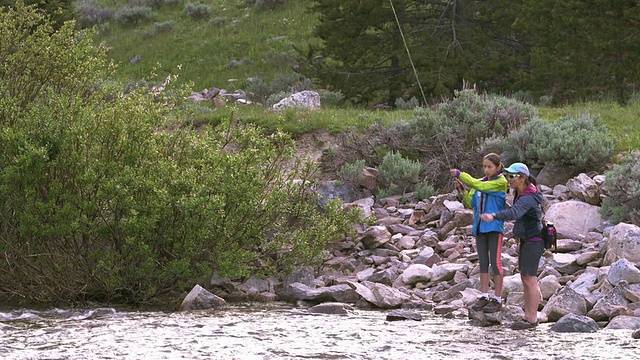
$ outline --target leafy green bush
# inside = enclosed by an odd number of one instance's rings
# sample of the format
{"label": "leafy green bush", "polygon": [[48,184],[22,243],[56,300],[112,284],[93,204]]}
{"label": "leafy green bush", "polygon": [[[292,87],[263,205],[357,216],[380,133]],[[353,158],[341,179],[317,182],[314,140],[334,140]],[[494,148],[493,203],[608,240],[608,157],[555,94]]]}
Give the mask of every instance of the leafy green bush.
{"label": "leafy green bush", "polygon": [[355,188],[361,181],[362,175],[362,171],[365,165],[365,160],[357,160],[352,163],[347,163],[343,165],[340,169],[338,173],[338,180],[345,184]]}
{"label": "leafy green bush", "polygon": [[265,105],[266,106],[270,108],[277,103],[283,99],[291,95],[291,93],[287,92],[279,92],[269,95],[268,97],[264,103]]}
{"label": "leafy green bush", "polygon": [[202,19],[207,18],[211,15],[212,11],[210,6],[199,3],[188,3],[185,7],[183,12],[185,16],[193,20],[198,20]]}
{"label": "leafy green bush", "polygon": [[640,152],[636,151],[623,158],[621,164],[615,164],[611,170],[605,172],[606,179],[605,184],[608,196],[604,199],[599,213],[605,218],[615,223],[624,222],[629,222],[640,226]]}
{"label": "leafy green bush", "polygon": [[112,19],[114,15],[114,10],[112,9],[102,7],[96,0],[83,0],[75,3],[75,11],[78,13],[76,22],[80,28],[87,28],[99,24],[104,23]]}
{"label": "leafy green bush", "polygon": [[[282,132],[266,137],[261,129],[248,125],[234,126],[228,118],[216,128],[204,127],[197,132],[165,125],[190,89],[173,89],[175,96],[136,87],[126,94],[106,77],[106,49],[94,47],[90,32],[76,33],[69,22],[56,33],[45,19],[30,8],[20,7],[16,13],[0,13],[0,54],[7,54],[0,76],[0,143],[0,229],[0,251],[4,260],[0,264],[0,298],[13,296],[48,303],[71,303],[88,300],[141,304],[161,301],[167,297],[175,302],[200,279],[208,277],[213,269],[231,277],[283,271],[296,264],[314,264],[327,242],[344,235],[352,226],[354,213],[345,213],[339,204],[331,203],[320,213],[307,175],[312,173],[311,163],[290,165],[294,142]],[[172,75],[162,85],[168,88],[175,79]]]}
{"label": "leafy green bush", "polygon": [[404,194],[407,190],[413,186],[419,181],[419,177],[423,169],[421,165],[418,161],[413,161],[405,158],[398,152],[388,152],[383,158],[381,164],[377,167],[378,171],[378,178],[382,184],[382,186],[393,194]]}
{"label": "leafy green bush", "polygon": [[344,95],[340,92],[326,91],[320,91],[319,94],[322,107],[327,108],[337,107],[343,100],[344,99]]}
{"label": "leafy green bush", "polygon": [[155,16],[153,12],[151,7],[143,6],[126,6],[117,10],[114,15],[114,19],[119,23],[124,26],[132,26],[141,23],[151,21]]}
{"label": "leafy green bush", "polygon": [[246,5],[253,5],[257,8],[261,10],[271,9],[280,6],[284,5],[287,1],[288,0],[245,0]]}
{"label": "leafy green bush", "polygon": [[573,118],[569,116],[561,118],[552,123],[538,119],[530,122],[521,128],[509,134],[506,141],[506,150],[512,160],[522,161],[535,168],[546,165],[565,166],[575,167],[578,171],[587,171],[599,168],[609,160],[615,146],[615,142],[608,132],[606,127],[600,123],[599,116],[586,114]]}
{"label": "leafy green bush", "polygon": [[170,32],[173,28],[175,26],[176,22],[172,20],[170,20],[165,22],[159,23],[154,23],[155,31],[159,33],[163,33]]}
{"label": "leafy green bush", "polygon": [[[264,104],[276,103],[275,98],[283,94],[289,94],[279,99],[282,99],[292,93],[310,89],[311,85],[311,81],[296,73],[289,72],[277,75],[269,84],[263,77],[251,78],[248,82],[246,88],[247,93],[251,94],[251,98],[255,101]],[[275,94],[275,97],[271,96]]]}
{"label": "leafy green bush", "polygon": [[417,185],[415,190],[414,193],[416,199],[421,200],[427,199],[436,194],[434,187],[426,181],[423,181]]}
{"label": "leafy green bush", "polygon": [[387,142],[392,150],[400,150],[422,160],[427,176],[435,187],[441,189],[452,188],[453,185],[447,171],[451,168],[457,168],[470,172],[477,170],[484,154],[479,152],[480,147],[489,139],[506,137],[509,132],[527,123],[536,116],[536,110],[533,106],[503,96],[479,94],[472,88],[456,92],[453,99],[445,100],[431,108],[417,108],[414,112],[414,118],[403,123],[394,124],[393,135]]}
{"label": "leafy green bush", "polygon": [[396,108],[401,110],[406,109],[410,109],[408,110],[414,109],[420,106],[420,104],[417,98],[413,97],[408,101],[405,101],[405,100],[401,98],[397,98],[395,102],[395,104]]}

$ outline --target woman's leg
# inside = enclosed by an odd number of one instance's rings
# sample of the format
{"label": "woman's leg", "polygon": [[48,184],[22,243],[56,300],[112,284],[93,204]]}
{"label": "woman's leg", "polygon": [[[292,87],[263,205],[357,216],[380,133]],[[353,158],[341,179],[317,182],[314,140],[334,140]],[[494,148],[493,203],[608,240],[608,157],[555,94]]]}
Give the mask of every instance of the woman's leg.
{"label": "woman's leg", "polygon": [[526,241],[522,243],[520,255],[519,256],[519,269],[521,273],[521,277],[524,288],[525,312],[525,318],[529,323],[537,323],[537,310],[540,303],[540,293],[537,280],[537,274],[539,261],[544,251],[544,245],[542,241]]}
{"label": "woman's leg", "polygon": [[478,253],[480,270],[480,277],[481,293],[488,293],[489,289],[489,282],[490,278],[489,273],[489,258],[488,239],[488,235],[483,233],[479,233],[476,237],[476,248]]}
{"label": "woman's leg", "polygon": [[528,322],[533,323],[537,323],[537,313],[538,307],[540,303],[540,293],[536,276],[532,276],[520,275],[524,286],[524,298],[525,304],[524,308],[525,314],[525,318]]}
{"label": "woman's leg", "polygon": [[494,284],[494,289],[496,297],[501,297],[502,293],[503,281],[503,271],[501,263],[501,255],[503,234],[497,232],[487,233],[488,242],[488,246],[489,256],[493,278]]}

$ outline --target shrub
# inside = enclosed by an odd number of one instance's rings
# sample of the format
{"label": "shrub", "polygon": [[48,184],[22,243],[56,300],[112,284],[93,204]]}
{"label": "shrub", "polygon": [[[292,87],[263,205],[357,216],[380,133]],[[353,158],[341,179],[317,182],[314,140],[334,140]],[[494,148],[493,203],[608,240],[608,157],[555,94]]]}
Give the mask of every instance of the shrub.
{"label": "shrub", "polygon": [[377,167],[378,171],[378,178],[382,184],[382,186],[396,194],[400,193],[403,194],[411,187],[419,181],[419,177],[423,169],[419,162],[410,160],[405,158],[398,152],[388,152],[383,158],[381,164]]}
{"label": "shrub", "polygon": [[395,102],[395,105],[397,109],[402,110],[409,110],[414,109],[420,106],[420,104],[417,98],[413,97],[408,101],[405,101],[405,100],[401,98],[397,98]]}
{"label": "shrub", "polygon": [[264,105],[270,108],[277,103],[283,99],[291,95],[291,93],[285,92],[277,92],[279,93],[271,94],[264,103]]}
{"label": "shrub", "polygon": [[168,21],[160,23],[154,23],[155,31],[160,33],[164,33],[169,32],[172,30],[176,23],[175,21],[171,20]]}
{"label": "shrub", "polygon": [[221,26],[227,23],[228,22],[228,18],[223,16],[221,17],[215,17],[210,20],[211,24],[215,26]]}
{"label": "shrub", "polygon": [[344,96],[340,91],[336,92],[330,91],[323,91],[319,93],[319,94],[322,106],[327,108],[336,107],[341,103],[344,98]]}
{"label": "shrub", "polygon": [[124,26],[131,26],[139,24],[144,22],[151,21],[154,17],[151,7],[143,6],[139,6],[133,7],[129,6],[125,6],[125,7],[118,9],[115,14],[114,17],[117,22]]}
{"label": "shrub", "polygon": [[[204,126],[197,132],[175,126],[165,132],[164,127],[190,89],[170,89],[176,94],[151,92],[145,87],[131,88],[127,94],[107,78],[106,48],[96,48],[89,32],[76,33],[69,22],[56,32],[39,13],[20,5],[15,13],[0,12],[0,47],[9,53],[3,65],[7,72],[0,72],[0,126],[0,200],[0,253],[0,298],[11,296],[47,303],[72,303],[90,301],[142,304],[156,303],[166,298],[176,300],[197,281],[215,270],[232,277],[285,271],[292,266],[317,262],[327,242],[343,236],[352,227],[353,213],[345,213],[339,203],[330,203],[320,212],[311,189],[312,163],[292,163],[293,141],[283,132],[265,136],[262,129],[226,119],[216,128]],[[164,80],[163,86],[171,87],[174,76]]]}
{"label": "shrub", "polygon": [[427,199],[434,195],[435,194],[435,190],[433,186],[427,182],[423,181],[417,185],[415,190],[414,193],[416,199],[421,200]]}
{"label": "shrub", "polygon": [[609,135],[605,126],[600,123],[599,116],[586,114],[573,118],[569,116],[561,118],[552,123],[543,120],[537,119],[527,124],[520,129],[509,134],[506,143],[506,149],[512,160],[522,161],[533,167],[540,167],[545,165],[566,166],[573,167],[580,171],[587,171],[597,169],[609,161],[615,145],[615,140]]}
{"label": "shrub", "polygon": [[163,5],[169,7],[175,7],[183,2],[183,0],[163,0]]}
{"label": "shrub", "polygon": [[110,20],[114,17],[114,10],[102,7],[96,0],[86,0],[75,3],[75,9],[78,14],[77,19],[77,23],[80,28],[85,28],[104,23]]}
{"label": "shrub", "polygon": [[262,10],[270,9],[275,8],[281,6],[285,4],[287,0],[245,0],[246,5],[252,5],[256,7],[257,9]]}
{"label": "shrub", "polygon": [[202,19],[207,18],[211,15],[212,11],[210,6],[198,3],[188,3],[185,7],[183,12],[185,16],[193,20],[198,20]]}
{"label": "shrub", "polygon": [[365,165],[365,160],[357,160],[352,163],[348,163],[343,165],[340,169],[338,173],[338,179],[343,183],[354,188],[355,188],[360,184],[362,177],[362,171]]}
{"label": "shrub", "polygon": [[391,149],[398,150],[424,158],[423,162],[427,176],[436,188],[445,189],[452,186],[448,172],[449,168],[458,168],[469,172],[477,169],[483,155],[477,151],[488,139],[504,137],[512,130],[524,125],[538,114],[533,106],[503,96],[480,94],[470,89],[455,92],[455,98],[438,103],[432,108],[418,108],[414,110],[414,119],[395,125],[392,138],[386,142],[392,145]]}
{"label": "shrub", "polygon": [[640,152],[636,151],[624,157],[620,164],[615,164],[611,170],[605,172],[606,179],[605,184],[608,196],[604,199],[599,213],[605,218],[615,223],[622,222],[629,222],[640,226]]}
{"label": "shrub", "polygon": [[311,81],[296,73],[284,73],[276,76],[271,83],[267,83],[264,78],[260,77],[252,78],[248,81],[246,88],[247,93],[251,94],[254,101],[266,104],[268,99],[275,100],[270,96],[276,94],[279,96],[285,93],[289,94],[310,89],[311,87]]}

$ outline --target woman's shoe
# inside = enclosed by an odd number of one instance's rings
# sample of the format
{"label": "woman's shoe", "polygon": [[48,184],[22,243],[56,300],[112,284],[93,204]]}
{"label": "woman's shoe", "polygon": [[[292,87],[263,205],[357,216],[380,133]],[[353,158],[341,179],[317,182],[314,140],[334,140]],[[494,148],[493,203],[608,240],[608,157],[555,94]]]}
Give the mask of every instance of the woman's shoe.
{"label": "woman's shoe", "polygon": [[511,325],[511,329],[516,330],[522,330],[535,328],[538,324],[538,320],[534,323],[528,321],[524,319],[514,323]]}
{"label": "woman's shoe", "polygon": [[491,298],[487,305],[483,307],[483,312],[488,313],[492,313],[500,311],[502,307],[502,303],[497,300],[498,299],[492,298]]}
{"label": "woman's shoe", "polygon": [[486,305],[489,304],[490,301],[488,297],[484,296],[481,296],[472,307],[473,310],[478,311],[483,310]]}

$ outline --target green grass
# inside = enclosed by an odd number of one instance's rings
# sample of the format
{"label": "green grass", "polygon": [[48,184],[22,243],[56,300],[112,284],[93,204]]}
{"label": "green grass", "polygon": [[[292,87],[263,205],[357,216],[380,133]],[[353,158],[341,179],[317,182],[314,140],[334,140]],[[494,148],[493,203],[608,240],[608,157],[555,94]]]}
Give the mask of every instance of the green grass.
{"label": "green grass", "polygon": [[568,114],[574,117],[580,114],[599,114],[602,122],[606,125],[610,133],[617,141],[616,151],[631,151],[640,149],[640,104],[635,103],[625,106],[621,106],[614,102],[588,102],[586,103],[578,103],[556,108],[544,107],[539,107],[539,116],[543,119],[553,121]]}
{"label": "green grass", "polygon": [[230,106],[213,109],[209,112],[204,112],[195,116],[195,122],[217,124],[223,119],[233,119],[241,122],[257,124],[269,131],[281,130],[294,135],[319,131],[328,131],[335,134],[354,127],[359,130],[363,130],[377,122],[383,125],[387,126],[399,121],[413,119],[413,111],[409,110],[380,111],[376,110],[368,110],[353,108],[329,108],[313,111],[309,111],[293,109],[287,109],[280,111],[270,111],[261,106],[252,106]]}
{"label": "green grass", "polygon": [[[212,7],[212,15],[207,19],[193,21],[183,15],[184,3],[154,10],[155,18],[151,21],[133,26],[123,26],[113,20],[99,32],[96,40],[110,47],[109,55],[119,67],[115,76],[126,82],[147,79],[152,70],[160,64],[162,69],[157,73],[162,77],[169,73],[177,73],[181,82],[191,82],[196,90],[214,87],[232,90],[245,88],[248,77],[263,77],[270,81],[276,74],[292,72],[290,65],[295,53],[292,48],[294,44],[302,46],[310,42],[312,26],[315,22],[315,16],[306,10],[308,3],[304,1],[289,1],[287,5],[273,9],[260,10],[254,6],[248,8],[243,0],[202,0],[198,2]],[[172,20],[176,22],[174,28],[166,33],[156,33],[154,23],[162,23]],[[231,69],[227,68],[233,59],[243,64]],[[136,55],[142,57],[139,62],[132,64],[128,61]],[[112,8],[114,3],[110,2],[102,5]]]}

